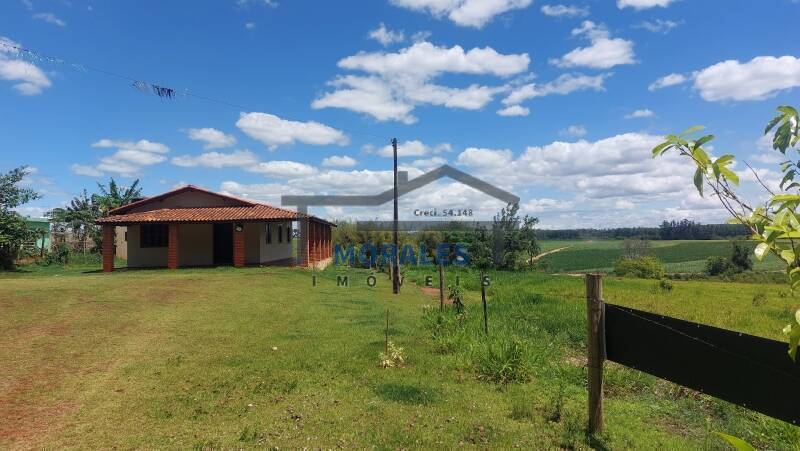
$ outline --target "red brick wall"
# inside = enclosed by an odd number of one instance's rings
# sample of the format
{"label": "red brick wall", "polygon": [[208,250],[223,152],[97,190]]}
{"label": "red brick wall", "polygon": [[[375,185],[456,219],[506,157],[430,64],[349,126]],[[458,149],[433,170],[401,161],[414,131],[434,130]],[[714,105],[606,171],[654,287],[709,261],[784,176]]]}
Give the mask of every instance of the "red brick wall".
{"label": "red brick wall", "polygon": [[102,236],[102,249],[103,271],[106,272],[112,272],[114,269],[114,239],[115,227],[111,225],[103,225],[102,228],[103,235]]}
{"label": "red brick wall", "polygon": [[245,242],[244,229],[243,225],[240,225],[242,229],[241,231],[236,231],[237,225],[235,224],[233,228],[233,261],[234,267],[241,267],[245,266]]}
{"label": "red brick wall", "polygon": [[179,224],[175,223],[170,223],[168,226],[168,242],[167,265],[168,269],[174,269],[178,268],[179,254]]}

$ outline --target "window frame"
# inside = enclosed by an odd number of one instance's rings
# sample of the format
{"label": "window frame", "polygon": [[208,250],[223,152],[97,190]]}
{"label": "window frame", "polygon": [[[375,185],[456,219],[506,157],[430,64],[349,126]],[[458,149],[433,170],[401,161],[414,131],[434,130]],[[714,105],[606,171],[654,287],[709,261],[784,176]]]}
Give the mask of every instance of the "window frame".
{"label": "window frame", "polygon": [[157,248],[165,248],[169,246],[169,226],[166,224],[154,223],[156,224],[141,224],[139,227],[139,247],[144,249]]}

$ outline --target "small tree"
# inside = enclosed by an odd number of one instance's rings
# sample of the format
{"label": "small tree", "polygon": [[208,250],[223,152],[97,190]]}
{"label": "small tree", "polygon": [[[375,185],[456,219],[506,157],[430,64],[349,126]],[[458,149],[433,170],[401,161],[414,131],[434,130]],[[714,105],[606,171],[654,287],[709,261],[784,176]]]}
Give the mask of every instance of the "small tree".
{"label": "small tree", "polygon": [[744,246],[736,242],[733,242],[732,253],[730,260],[732,264],[739,272],[752,270],[753,264],[751,257],[750,251]]}
{"label": "small tree", "polygon": [[468,250],[470,257],[470,264],[479,269],[487,269],[491,268],[493,264],[492,251],[492,239],[485,227],[477,227],[474,233],[474,237],[470,243]]}
{"label": "small tree", "polygon": [[[752,239],[758,242],[754,252],[759,261],[769,252],[784,261],[790,286],[794,289],[800,287],[800,220],[798,216],[800,204],[800,184],[795,180],[800,172],[800,161],[790,158],[779,165],[784,176],[779,186],[782,192],[776,193],[762,182],[757,172],[750,168],[770,199],[763,205],[755,206],[740,198],[734,189],[739,183],[739,176],[731,169],[735,156],[726,153],[713,161],[702,147],[714,139],[714,135],[706,135],[693,140],[692,136],[704,127],[695,126],[678,135],[667,135],[664,142],[653,148],[653,158],[672,151],[691,160],[695,164],[694,184],[701,197],[708,188],[731,216],[733,222],[745,225],[752,234]],[[765,126],[765,134],[775,129],[772,148],[784,155],[791,147],[800,152],[796,147],[800,141],[800,115],[795,108],[788,106],[779,106],[777,115]],[[794,360],[800,340],[800,309],[792,322],[784,328],[784,332],[789,338],[789,354]]]}
{"label": "small tree", "polygon": [[518,214],[519,210],[519,203],[513,203],[502,209],[495,217],[492,231],[493,251],[493,259],[496,267],[506,269],[514,269],[518,267],[521,257],[525,257],[532,264],[533,257],[539,253],[538,241],[533,227],[538,223],[538,219],[527,215],[521,219]]}
{"label": "small tree", "polygon": [[17,257],[20,247],[27,241],[34,237],[33,231],[29,230],[23,217],[17,213],[14,209],[40,197],[34,190],[27,188],[22,188],[18,185],[29,172],[26,167],[22,166],[12,170],[5,174],[0,174],[0,269],[7,270],[14,269],[14,262]]}

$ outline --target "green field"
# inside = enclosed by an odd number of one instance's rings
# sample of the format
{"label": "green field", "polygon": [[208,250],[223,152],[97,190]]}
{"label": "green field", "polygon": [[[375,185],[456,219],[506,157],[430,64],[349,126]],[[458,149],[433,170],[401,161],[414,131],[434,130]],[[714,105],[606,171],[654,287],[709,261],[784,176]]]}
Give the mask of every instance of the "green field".
{"label": "green field", "polygon": [[[613,269],[614,263],[622,257],[622,240],[547,240],[540,243],[543,251],[561,248],[567,248],[540,258],[546,271],[556,273],[593,271],[609,272]],[[702,272],[708,256],[719,256],[730,257],[732,242],[725,240],[690,241],[686,240],[662,241],[654,240],[650,242],[651,249],[650,253],[664,263],[668,273],[683,273]],[[761,262],[754,260],[754,271],[770,271],[779,270],[784,267],[780,261],[771,254]],[[747,247],[755,248],[754,242],[747,242]]]}
{"label": "green field", "polygon": [[[581,278],[527,273],[490,273],[495,280],[489,292],[490,337],[482,336],[476,273],[461,272],[460,277],[467,291],[467,320],[458,320],[449,307],[442,324],[438,319],[438,298],[422,293],[413,281],[422,282],[428,270],[408,271],[402,296],[392,297],[387,277],[378,274],[378,287],[368,288],[363,271],[330,269],[317,275],[317,287],[312,287],[312,272],[274,268],[120,271],[110,275],[85,271],[97,268],[75,266],[0,275],[0,448],[185,448],[208,449],[264,447],[291,448],[489,448],[726,449],[712,431],[732,432],[763,448],[788,449],[800,441],[800,429],[610,363],[606,379],[606,431],[598,437],[587,437],[582,430],[586,420],[584,292]],[[783,286],[678,281],[670,294],[654,290],[655,282],[607,278],[606,297],[611,301],[777,339],[798,301]],[[406,350],[407,366],[382,370],[377,357],[383,347],[385,311],[390,310],[390,338]],[[336,275],[350,275],[350,288],[336,287]],[[754,308],[752,298],[763,290],[767,303]],[[506,368],[515,369],[508,380]]]}

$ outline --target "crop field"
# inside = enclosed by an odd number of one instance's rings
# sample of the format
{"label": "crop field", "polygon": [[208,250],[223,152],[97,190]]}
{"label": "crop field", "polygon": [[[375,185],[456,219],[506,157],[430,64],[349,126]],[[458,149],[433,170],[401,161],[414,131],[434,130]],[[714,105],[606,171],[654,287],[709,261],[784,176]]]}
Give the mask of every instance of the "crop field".
{"label": "crop field", "polygon": [[[488,448],[727,449],[712,433],[721,430],[741,437],[764,449],[788,449],[800,441],[800,429],[611,363],[606,366],[606,430],[599,436],[586,436],[585,302],[581,278],[530,273],[489,272],[493,282],[489,290],[489,336],[483,335],[477,273],[448,268],[447,281],[458,277],[466,291],[466,315],[458,317],[448,305],[440,318],[438,297],[423,293],[418,285],[436,271],[408,268],[401,296],[392,296],[386,275],[377,274],[377,287],[368,287],[365,271],[334,267],[319,273],[314,287],[310,271],[277,268],[150,270],[98,274],[95,266],[0,274],[0,448],[184,448],[207,449],[266,447],[289,448]],[[781,329],[800,302],[783,286],[676,281],[672,292],[657,291],[654,281],[606,278],[606,296],[609,301],[781,340]],[[405,366],[386,369],[379,367],[387,309],[390,315],[389,339],[405,350]],[[336,276],[348,276],[349,287],[337,287]],[[754,305],[756,294],[764,301]]]}
{"label": "crop field", "polygon": [[[550,240],[541,242],[542,251],[565,248],[557,252],[544,256],[540,260],[547,272],[558,273],[589,271],[608,272],[612,270],[615,262],[622,257],[622,240]],[[650,242],[650,254],[664,263],[667,271],[671,273],[679,273],[702,272],[708,256],[717,256],[730,257],[732,245],[730,241],[724,240],[691,241],[685,240],[662,241],[654,240]],[[778,270],[783,267],[776,257],[770,255],[761,262],[754,259],[754,270],[767,271]],[[750,250],[756,245],[751,242],[743,242]]]}

